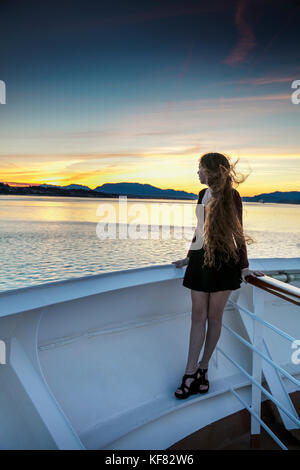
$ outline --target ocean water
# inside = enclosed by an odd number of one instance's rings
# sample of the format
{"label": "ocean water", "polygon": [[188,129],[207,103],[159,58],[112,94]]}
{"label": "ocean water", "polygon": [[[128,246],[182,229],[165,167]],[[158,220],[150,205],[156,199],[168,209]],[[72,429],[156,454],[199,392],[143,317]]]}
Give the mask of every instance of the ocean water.
{"label": "ocean water", "polygon": [[[0,291],[2,291],[59,280],[139,267],[168,264],[185,257],[190,245],[196,223],[195,207],[197,201],[184,201],[141,199],[105,199],[15,196],[0,196],[0,246],[1,258]],[[255,203],[244,203],[243,221],[245,233],[253,237],[257,243],[247,246],[248,258],[300,257],[300,206],[291,204]]]}

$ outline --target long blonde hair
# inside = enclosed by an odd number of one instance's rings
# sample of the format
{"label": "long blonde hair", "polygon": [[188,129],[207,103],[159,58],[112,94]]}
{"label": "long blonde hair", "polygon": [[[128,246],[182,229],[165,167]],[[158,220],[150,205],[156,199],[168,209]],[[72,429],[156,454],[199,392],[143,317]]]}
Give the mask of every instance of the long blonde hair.
{"label": "long blonde hair", "polygon": [[238,175],[235,168],[239,160],[233,163],[229,162],[231,158],[219,153],[206,153],[200,157],[200,164],[211,192],[211,196],[206,207],[206,213],[204,227],[204,265],[211,267],[216,266],[216,252],[219,252],[219,262],[228,262],[230,258],[237,263],[239,262],[239,250],[244,243],[253,243],[256,241],[249,236],[244,234],[243,228],[239,219],[234,199],[234,191],[233,184],[238,185],[243,182],[249,175]]}

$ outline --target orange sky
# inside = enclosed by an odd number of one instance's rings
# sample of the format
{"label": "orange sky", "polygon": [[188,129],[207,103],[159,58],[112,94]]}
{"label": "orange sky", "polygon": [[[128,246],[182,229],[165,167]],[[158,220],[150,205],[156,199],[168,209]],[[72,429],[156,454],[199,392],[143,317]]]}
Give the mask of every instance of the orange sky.
{"label": "orange sky", "polygon": [[[88,186],[92,189],[105,183],[130,182],[137,182],[143,184],[149,184],[164,189],[183,190],[189,192],[198,193],[201,187],[197,174],[198,164],[200,153],[196,153],[194,149],[179,150],[174,156],[169,148],[166,153],[154,154],[122,155],[118,154],[114,156],[97,154],[91,156],[51,155],[15,156],[16,164],[6,165],[1,168],[1,181],[13,185],[44,184],[42,183],[65,185],[76,183]],[[300,153],[269,155],[271,154],[245,156],[240,152],[225,152],[234,162],[239,158],[237,170],[244,174],[250,173],[245,182],[239,186],[239,191],[242,196],[251,196],[265,192],[299,190],[299,177],[297,171],[297,166],[300,159]],[[86,166],[87,171],[81,171]]]}

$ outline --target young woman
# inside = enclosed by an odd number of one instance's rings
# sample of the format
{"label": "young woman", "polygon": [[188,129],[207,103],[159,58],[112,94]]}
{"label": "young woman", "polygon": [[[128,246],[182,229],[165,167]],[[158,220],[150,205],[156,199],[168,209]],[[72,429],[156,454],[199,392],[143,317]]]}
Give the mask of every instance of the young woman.
{"label": "young woman", "polygon": [[[239,184],[245,180],[247,176],[239,180],[235,171],[236,161],[233,165],[225,155],[217,153],[206,153],[200,159],[198,174],[201,182],[209,187],[200,190],[196,213],[198,221],[194,237],[186,258],[173,262],[177,269],[187,265],[182,285],[191,289],[192,313],[188,359],[181,386],[175,392],[176,398],[186,398],[195,393],[208,393],[209,385],[207,374],[209,361],[221,334],[223,310],[232,290],[239,289],[242,281],[246,282],[246,275],[263,276],[263,272],[250,270],[247,255],[246,242],[253,243],[253,239],[243,233],[242,200],[237,190],[233,188],[232,183]],[[205,339],[205,344],[202,359],[198,365],[198,358]],[[204,220],[201,216],[200,204],[204,204]],[[206,337],[206,320],[208,323]]]}

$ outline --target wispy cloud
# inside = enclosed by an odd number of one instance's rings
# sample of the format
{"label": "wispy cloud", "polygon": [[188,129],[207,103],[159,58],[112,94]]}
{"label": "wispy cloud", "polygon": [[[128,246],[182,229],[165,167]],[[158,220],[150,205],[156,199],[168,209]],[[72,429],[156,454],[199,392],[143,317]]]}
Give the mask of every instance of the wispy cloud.
{"label": "wispy cloud", "polygon": [[[190,109],[194,108],[205,107],[210,107],[215,112],[215,107],[220,105],[220,101],[226,103],[246,102],[267,101],[286,101],[287,99],[290,104],[290,94],[276,93],[271,94],[259,95],[235,96],[226,98],[222,96],[223,97],[209,98],[204,98],[189,100],[185,100],[169,101],[165,104],[172,107],[171,111],[174,111],[183,107],[186,107]],[[163,114],[163,108],[160,113]]]}
{"label": "wispy cloud", "polygon": [[234,84],[257,85],[266,85],[278,83],[286,83],[294,81],[299,75],[299,74],[300,73],[289,76],[282,77],[278,76],[260,77],[237,80],[226,81],[226,84]]}
{"label": "wispy cloud", "polygon": [[226,98],[222,98],[222,101],[226,103],[226,102],[230,103],[239,102],[245,102],[249,101],[253,102],[268,101],[283,101],[290,100],[290,94],[269,94],[271,95],[255,96],[235,97]]}
{"label": "wispy cloud", "polygon": [[251,49],[256,45],[255,38],[254,34],[250,25],[246,22],[245,17],[245,12],[247,4],[247,0],[242,0],[238,3],[235,18],[235,22],[237,26],[240,36],[238,43],[231,52],[230,54],[224,61],[225,64],[230,65],[238,63],[244,61],[248,54]]}

